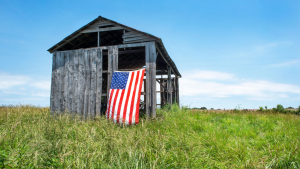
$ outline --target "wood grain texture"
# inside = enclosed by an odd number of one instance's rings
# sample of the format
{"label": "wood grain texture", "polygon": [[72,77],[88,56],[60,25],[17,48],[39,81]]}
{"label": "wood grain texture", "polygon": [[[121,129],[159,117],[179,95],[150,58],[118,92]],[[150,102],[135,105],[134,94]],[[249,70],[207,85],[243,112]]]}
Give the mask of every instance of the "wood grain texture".
{"label": "wood grain texture", "polygon": [[74,84],[74,51],[70,51],[69,54],[69,71],[68,88],[68,109],[72,115],[74,113],[73,111],[73,107],[74,91],[73,82]]}
{"label": "wood grain texture", "polygon": [[109,100],[109,92],[112,78],[113,70],[113,56],[114,58],[113,53],[113,48],[114,47],[110,46],[108,48],[108,72],[107,87],[107,100]]}
{"label": "wood grain texture", "polygon": [[150,65],[151,65],[150,62],[150,47],[148,43],[145,46],[145,56],[146,68],[145,73],[146,71],[146,83],[145,94],[146,92],[145,99],[145,103],[146,117],[149,118],[151,117],[151,106],[150,97],[151,89],[151,85],[150,68],[151,70]]}
{"label": "wood grain texture", "polygon": [[135,43],[144,42],[148,42],[155,41],[153,39],[149,38],[145,38],[141,40],[135,40],[127,41],[123,41],[124,44]]}
{"label": "wood grain texture", "polygon": [[178,76],[175,77],[176,87],[176,101],[179,107],[180,107],[180,100],[179,97],[180,99],[179,94],[179,80]]}
{"label": "wood grain texture", "polygon": [[90,50],[85,50],[84,64],[85,66],[85,77],[84,75],[85,81],[85,89],[84,94],[85,92],[84,99],[84,117],[87,118],[88,118],[90,111],[89,102],[90,86],[90,55],[89,57],[90,53]]}
{"label": "wood grain texture", "polygon": [[137,41],[141,41],[142,43],[143,39],[145,42],[145,40],[149,41],[150,40],[155,41],[155,39],[154,38],[150,38],[145,36],[140,36],[136,37],[124,38],[124,42]]}
{"label": "wood grain texture", "polygon": [[118,71],[118,47],[117,46],[113,46],[112,48],[113,52],[113,72],[116,71]]}
{"label": "wood grain texture", "polygon": [[84,105],[85,87],[85,63],[84,65],[85,51],[82,49],[80,49],[78,53],[79,64],[78,69],[78,102],[77,111],[78,115],[84,116]]}
{"label": "wood grain texture", "polygon": [[97,57],[96,59],[97,63],[96,74],[97,78],[96,81],[97,85],[96,94],[96,116],[100,116],[101,114],[101,105],[102,89],[102,70],[103,64],[102,59],[103,61],[102,51],[99,47],[97,50]]}
{"label": "wood grain texture", "polygon": [[151,42],[149,43],[150,51],[149,49],[150,55],[150,59],[151,63],[150,69],[151,85],[151,109],[152,107],[151,114],[152,118],[155,118],[156,116],[156,103],[157,105],[156,98],[156,58],[157,56],[156,51],[155,42]]}
{"label": "wood grain texture", "polygon": [[156,116],[156,54],[155,43],[153,42],[148,42],[150,43],[146,43],[145,49],[146,71],[146,115],[149,119],[150,117],[155,118]]}
{"label": "wood grain texture", "polygon": [[68,102],[69,101],[68,98],[68,85],[69,69],[69,52],[65,52],[64,55],[64,91],[63,106],[64,111],[68,111],[67,112],[69,111]]}
{"label": "wood grain texture", "polygon": [[58,104],[57,104],[58,106],[57,111],[61,112],[65,111],[63,109],[63,89],[64,85],[63,81],[64,75],[64,56],[63,52],[59,52],[59,55],[57,55],[58,74],[58,102],[57,100]]}
{"label": "wood grain texture", "polygon": [[117,26],[115,27],[100,28],[90,28],[86,29],[80,33],[86,33],[99,32],[110,31],[115,30],[119,30],[126,29],[124,27]]}
{"label": "wood grain texture", "polygon": [[168,69],[168,79],[167,83],[168,91],[168,103],[171,104],[172,104],[172,86],[171,81],[172,83],[171,79],[172,81],[171,76],[171,68],[169,65],[167,71]]}
{"label": "wood grain texture", "polygon": [[147,37],[145,35],[141,34],[129,34],[129,36],[126,32],[123,36],[122,34],[122,38],[127,38],[140,37]]}
{"label": "wood grain texture", "polygon": [[97,55],[97,51],[96,49],[92,49],[91,51],[90,58],[91,74],[91,80],[90,97],[90,118],[94,118],[95,117],[96,109],[96,91],[97,83],[96,85],[97,80],[96,68],[97,60],[96,62]]}
{"label": "wood grain texture", "polygon": [[50,104],[50,110],[52,114],[53,114],[53,113],[55,110],[55,106],[54,102],[55,100],[55,88],[56,74],[55,76],[56,72],[56,52],[53,53],[52,64],[52,71],[51,86]]}
{"label": "wood grain texture", "polygon": [[78,82],[79,66],[79,50],[75,50],[74,53],[74,60],[73,81],[73,97],[72,108],[72,112],[74,112],[74,115],[78,114],[77,110],[78,108],[78,94],[79,96],[78,89]]}

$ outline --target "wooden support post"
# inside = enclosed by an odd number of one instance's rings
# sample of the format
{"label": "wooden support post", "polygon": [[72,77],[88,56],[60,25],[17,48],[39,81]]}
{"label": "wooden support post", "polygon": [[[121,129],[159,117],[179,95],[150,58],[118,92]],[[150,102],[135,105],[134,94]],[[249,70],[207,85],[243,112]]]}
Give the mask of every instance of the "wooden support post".
{"label": "wooden support post", "polygon": [[167,69],[168,73],[168,78],[167,82],[168,92],[168,103],[171,104],[172,104],[172,88],[171,73],[171,68],[169,65]]}
{"label": "wooden support post", "polygon": [[149,117],[155,118],[156,116],[156,56],[157,58],[156,51],[155,42],[147,42],[145,46],[146,74],[146,112],[147,118],[151,118]]}
{"label": "wooden support post", "polygon": [[161,83],[160,88],[160,96],[161,102],[160,100],[161,109],[165,103],[164,95],[165,91],[165,87],[163,86],[164,84],[164,79],[163,81],[162,76],[161,74],[160,85]]}
{"label": "wooden support post", "polygon": [[108,72],[107,89],[107,100],[109,100],[109,94],[110,88],[113,72],[118,70],[118,47],[116,46],[109,46],[108,49]]}
{"label": "wooden support post", "polygon": [[179,107],[180,107],[179,94],[179,80],[178,76],[175,77],[176,87],[176,101]]}

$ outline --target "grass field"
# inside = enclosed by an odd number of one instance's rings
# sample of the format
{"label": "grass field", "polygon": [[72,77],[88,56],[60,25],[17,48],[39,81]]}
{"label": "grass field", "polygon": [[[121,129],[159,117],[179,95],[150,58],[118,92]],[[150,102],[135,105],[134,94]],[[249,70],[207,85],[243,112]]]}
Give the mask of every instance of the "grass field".
{"label": "grass field", "polygon": [[11,168],[138,168],[300,168],[300,115],[276,113],[272,110],[251,112],[235,111],[192,111],[188,109],[180,109],[175,105],[170,108],[158,109],[157,119],[149,121],[141,119],[139,125],[126,127],[119,126],[101,118],[91,121],[81,121],[67,116],[51,117],[49,108],[41,108],[29,106],[0,107],[0,167]]}

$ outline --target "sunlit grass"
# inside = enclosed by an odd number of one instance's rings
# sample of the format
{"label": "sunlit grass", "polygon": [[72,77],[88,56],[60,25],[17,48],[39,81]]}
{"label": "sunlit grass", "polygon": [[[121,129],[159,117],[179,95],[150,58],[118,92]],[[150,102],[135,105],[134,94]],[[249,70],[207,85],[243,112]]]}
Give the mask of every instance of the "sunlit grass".
{"label": "sunlit grass", "polygon": [[225,112],[181,110],[176,106],[157,110],[157,119],[148,121],[140,118],[140,124],[133,126],[119,126],[102,118],[91,121],[84,121],[64,115],[54,117],[50,115],[49,108],[42,108],[27,106],[0,107],[0,167],[11,168],[48,168],[139,168],[245,168],[300,168],[300,116],[292,114],[283,114],[272,111],[258,112],[229,111]]}

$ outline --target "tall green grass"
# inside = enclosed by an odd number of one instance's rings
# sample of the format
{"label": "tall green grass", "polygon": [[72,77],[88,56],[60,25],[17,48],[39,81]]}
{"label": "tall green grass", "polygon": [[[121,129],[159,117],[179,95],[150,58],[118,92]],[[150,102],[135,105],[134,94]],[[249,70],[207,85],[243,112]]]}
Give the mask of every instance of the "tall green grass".
{"label": "tall green grass", "polygon": [[258,112],[229,111],[225,112],[209,111],[196,111],[185,109],[180,110],[177,106],[173,106],[157,110],[157,119],[151,120],[140,119],[140,124],[133,126],[120,126],[101,118],[91,121],[83,121],[66,115],[53,117],[50,114],[49,108],[41,108],[29,106],[0,107],[0,167],[11,168],[215,168],[300,168],[300,116],[293,114],[283,114],[272,111]]}

